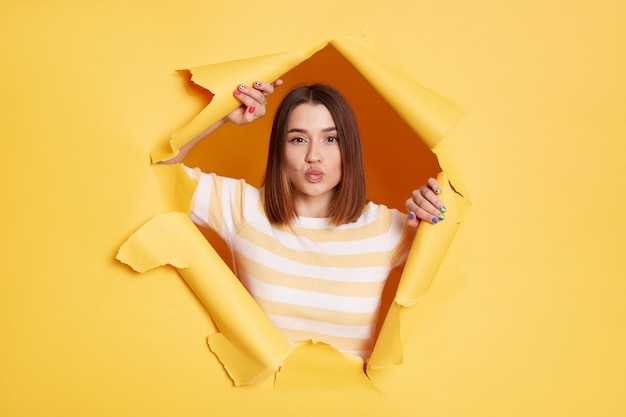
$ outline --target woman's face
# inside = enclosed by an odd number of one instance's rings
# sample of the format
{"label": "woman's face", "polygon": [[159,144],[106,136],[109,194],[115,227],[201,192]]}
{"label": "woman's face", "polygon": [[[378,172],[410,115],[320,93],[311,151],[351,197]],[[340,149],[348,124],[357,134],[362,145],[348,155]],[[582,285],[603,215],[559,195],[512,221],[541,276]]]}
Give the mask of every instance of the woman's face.
{"label": "woman's face", "polygon": [[326,211],[335,193],[335,189],[341,180],[342,174],[342,162],[336,127],[332,117],[325,105],[304,103],[294,108],[289,116],[285,144],[285,156],[287,175],[294,189],[296,210],[298,215],[310,217],[327,217]]}

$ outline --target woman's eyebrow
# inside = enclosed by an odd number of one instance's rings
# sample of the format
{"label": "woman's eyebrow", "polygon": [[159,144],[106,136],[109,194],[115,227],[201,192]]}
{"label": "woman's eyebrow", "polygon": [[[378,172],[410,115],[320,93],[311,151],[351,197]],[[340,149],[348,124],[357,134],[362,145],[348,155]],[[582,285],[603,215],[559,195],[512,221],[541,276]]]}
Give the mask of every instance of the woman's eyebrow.
{"label": "woman's eyebrow", "polygon": [[[298,133],[308,133],[308,130],[301,128],[291,128],[286,132],[289,133],[295,132]],[[330,126],[332,127],[327,127],[322,129],[322,132],[328,132],[337,131],[336,127],[334,126]]]}

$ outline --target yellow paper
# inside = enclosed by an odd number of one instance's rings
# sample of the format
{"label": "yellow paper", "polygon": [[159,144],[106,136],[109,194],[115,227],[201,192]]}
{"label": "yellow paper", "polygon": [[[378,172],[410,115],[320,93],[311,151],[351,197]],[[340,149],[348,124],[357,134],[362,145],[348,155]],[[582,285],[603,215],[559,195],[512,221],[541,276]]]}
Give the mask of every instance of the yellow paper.
{"label": "yellow paper", "polygon": [[144,225],[123,244],[118,253],[117,259],[129,265],[139,272],[145,272],[150,269],[167,264],[174,266],[206,308],[221,334],[209,336],[209,346],[223,364],[236,385],[244,385],[256,383],[277,371],[290,349],[289,343],[278,331],[227,266],[209,244],[186,214],[173,212],[157,216]]}
{"label": "yellow paper", "polygon": [[393,303],[382,327],[371,357],[368,363],[368,370],[377,370],[379,377],[381,368],[402,363],[404,349],[403,342],[409,335],[402,333],[402,318],[408,308],[412,307],[425,297],[433,282],[459,227],[465,212],[469,207],[469,203],[452,190],[446,174],[442,172],[436,177],[441,189],[440,199],[446,202],[445,220],[435,224],[431,224],[424,222],[420,224],[402,274]]}
{"label": "yellow paper", "polygon": [[286,360],[276,380],[275,391],[280,394],[287,394],[301,392],[305,390],[337,392],[340,396],[347,391],[358,390],[364,390],[372,392],[377,392],[375,387],[363,372],[363,362],[361,358],[353,355],[347,355],[326,344],[309,340],[295,344],[293,351]]}
{"label": "yellow paper", "polygon": [[365,78],[432,150],[443,137],[457,122],[464,115],[456,104],[442,96],[426,88],[403,74],[380,56],[363,38],[357,35],[347,35],[336,39],[331,42],[342,54]]}
{"label": "yellow paper", "polygon": [[[626,256],[626,163],[626,55],[626,1],[614,0],[499,2],[483,0],[351,2],[320,0],[312,4],[283,0],[261,3],[193,0],[152,1],[0,0],[0,104],[3,141],[1,227],[2,277],[0,281],[0,416],[138,417],[271,416],[447,417],[621,416],[625,414],[626,370]],[[464,219],[425,298],[410,307],[391,306],[403,323],[398,327],[402,365],[368,371],[380,392],[374,393],[349,361],[314,343],[289,354],[276,378],[237,388],[207,345],[206,336],[217,331],[206,309],[172,267],[160,267],[141,275],[114,259],[121,243],[156,214],[187,210],[174,200],[173,170],[150,165],[150,153],[158,146],[171,153],[170,137],[204,108],[208,94],[189,95],[176,69],[284,53],[330,43],[285,76],[285,85],[269,99],[271,107],[288,87],[300,82],[330,81],[349,95],[358,114],[366,151],[368,189],[374,201],[401,208],[409,190],[427,175],[445,171],[456,191],[472,201],[471,211]],[[411,145],[421,143],[357,73],[336,71],[351,66],[334,50],[345,33],[360,33],[370,48],[409,78],[457,103],[467,115],[439,141],[434,153]],[[221,128],[189,154],[194,166],[254,181],[262,175],[269,116],[243,128]],[[221,251],[218,240],[208,237],[216,250]],[[246,159],[236,158],[246,148]]]}

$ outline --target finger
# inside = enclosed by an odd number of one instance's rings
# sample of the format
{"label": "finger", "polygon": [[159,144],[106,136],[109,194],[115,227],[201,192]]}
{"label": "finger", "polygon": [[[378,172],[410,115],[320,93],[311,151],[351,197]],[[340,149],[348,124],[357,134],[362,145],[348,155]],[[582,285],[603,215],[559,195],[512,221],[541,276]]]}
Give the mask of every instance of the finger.
{"label": "finger", "polygon": [[437,223],[440,221],[445,220],[445,216],[441,210],[430,202],[428,199],[423,196],[423,192],[435,194],[424,186],[420,189],[414,191],[411,196],[406,202],[406,208],[409,213],[412,212],[421,220],[425,220],[431,223]]}
{"label": "finger", "polygon": [[445,204],[438,198],[438,194],[440,194],[441,190],[436,180],[430,177],[427,182],[428,185],[420,188],[419,190],[423,198],[425,199],[441,213],[445,213],[446,209]]}
{"label": "finger", "polygon": [[[432,224],[436,224],[442,220],[438,216],[434,215],[428,211],[416,205],[415,205],[409,210],[409,214],[408,225],[417,225],[420,221],[424,221],[428,222]],[[413,215],[413,218],[410,216]]]}
{"label": "finger", "polygon": [[265,116],[267,101],[263,92],[259,91],[254,88],[243,85],[245,84],[240,84],[237,88],[234,93],[236,97],[245,107],[246,112],[244,114],[247,121],[251,121],[255,117],[260,117]]}
{"label": "finger", "polygon": [[408,216],[407,217],[407,225],[411,227],[416,227],[419,225],[420,221],[416,216],[414,212],[409,212]]}
{"label": "finger", "polygon": [[[244,84],[240,84],[236,89],[241,93],[238,96],[245,99],[246,98],[242,96],[249,96],[252,100],[256,102],[255,105],[264,106],[268,103],[265,97],[264,91],[258,89],[254,84],[251,86],[247,86]],[[261,84],[261,88],[263,88]]]}
{"label": "finger", "polygon": [[280,86],[284,83],[282,79],[278,79],[272,83],[268,83],[260,81],[257,81],[253,83],[253,87],[257,90],[261,91],[265,96],[268,96],[272,94],[275,90],[275,88]]}
{"label": "finger", "polygon": [[435,178],[430,178],[427,180],[427,184],[433,192],[437,195],[441,194],[441,188]]}
{"label": "finger", "polygon": [[274,88],[273,84],[259,81],[255,81],[252,85],[252,87],[256,90],[261,92],[264,96],[268,96],[272,94],[274,92]]}
{"label": "finger", "polygon": [[413,191],[412,196],[413,203],[418,206],[434,215],[437,215],[441,212],[440,207],[442,204],[441,202],[432,190],[425,186],[423,186],[418,189]]}

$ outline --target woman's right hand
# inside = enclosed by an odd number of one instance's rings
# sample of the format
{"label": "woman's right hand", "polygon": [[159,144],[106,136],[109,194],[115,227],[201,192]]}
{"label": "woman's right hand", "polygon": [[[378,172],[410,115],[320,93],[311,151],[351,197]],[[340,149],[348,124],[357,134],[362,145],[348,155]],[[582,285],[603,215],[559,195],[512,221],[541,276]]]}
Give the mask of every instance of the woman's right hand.
{"label": "woman's right hand", "polygon": [[270,95],[274,92],[275,88],[283,84],[283,80],[279,79],[271,83],[257,81],[250,86],[241,84],[235,89],[234,94],[235,98],[243,104],[226,116],[227,120],[237,125],[241,125],[249,123],[258,118],[264,116],[266,112],[267,102],[266,97]]}

